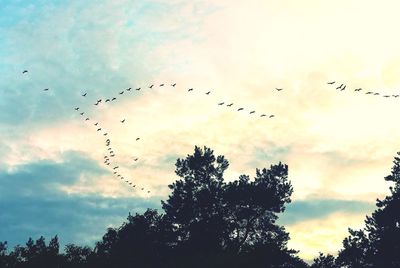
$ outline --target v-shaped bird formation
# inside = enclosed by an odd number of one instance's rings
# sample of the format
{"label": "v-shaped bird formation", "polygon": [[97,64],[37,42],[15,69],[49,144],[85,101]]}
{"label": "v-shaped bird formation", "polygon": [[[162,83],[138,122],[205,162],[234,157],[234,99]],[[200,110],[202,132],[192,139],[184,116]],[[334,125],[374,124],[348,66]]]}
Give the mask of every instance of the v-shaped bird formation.
{"label": "v-shaped bird formation", "polygon": [[[139,187],[132,178],[130,178],[119,171],[120,167],[116,158],[117,154],[112,146],[112,136],[101,123],[93,118],[89,117],[82,107],[74,106],[73,110],[78,113],[79,117],[88,124],[93,127],[93,131],[104,138],[104,151],[103,162],[110,170],[113,175],[122,182],[126,183],[130,188],[149,193],[150,195],[151,191],[142,186]],[[117,102],[123,98],[127,98],[129,94],[138,93],[146,89],[150,90],[157,86],[154,84],[144,87],[136,87],[133,91],[131,86],[121,91],[117,91],[113,96],[97,99],[92,102],[94,107],[99,107],[108,103]],[[248,114],[249,116],[263,118],[272,118],[276,115],[263,113],[243,107],[232,102],[220,101],[222,102],[215,103],[219,106],[225,107],[234,111]],[[205,96],[212,96],[212,90],[203,91],[199,89],[187,88],[185,91],[190,94],[193,92],[199,92]],[[164,87],[169,85],[172,88],[177,88],[177,83],[174,82],[170,84],[164,83],[159,84],[158,87]],[[90,98],[90,92],[85,91],[80,94],[82,98]],[[140,162],[138,155],[131,156],[134,163]],[[120,124],[126,124],[126,118],[119,119]],[[141,137],[135,137],[135,142],[140,142]],[[23,70],[22,74],[26,75],[29,70]],[[276,91],[280,91],[284,89],[276,87]],[[42,90],[45,91],[50,91],[49,87]]]}

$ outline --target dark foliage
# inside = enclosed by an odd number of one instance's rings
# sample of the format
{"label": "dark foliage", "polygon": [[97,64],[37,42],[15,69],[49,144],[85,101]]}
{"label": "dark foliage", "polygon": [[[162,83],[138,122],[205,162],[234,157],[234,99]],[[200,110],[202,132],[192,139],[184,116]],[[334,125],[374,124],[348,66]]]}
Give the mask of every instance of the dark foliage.
{"label": "dark foliage", "polygon": [[[308,266],[296,256],[296,251],[287,248],[289,236],[283,227],[276,224],[278,214],[284,212],[286,204],[290,202],[290,197],[293,191],[291,184],[288,180],[288,166],[281,163],[272,166],[268,169],[256,170],[254,181],[244,174],[235,181],[229,182],[224,181],[224,172],[230,164],[223,156],[214,156],[212,149],[195,147],[194,154],[176,161],[176,174],[181,178],[168,187],[172,190],[167,200],[162,202],[164,213],[149,209],[142,214],[129,215],[126,222],[117,228],[109,228],[101,241],[97,242],[94,249],[67,244],[63,253],[59,253],[59,247],[57,235],[46,245],[43,236],[35,241],[30,238],[25,246],[17,246],[8,254],[7,243],[0,243],[0,267],[122,267],[158,268],[215,267],[288,267],[299,268]],[[314,266],[318,267],[332,267],[330,266]]]}
{"label": "dark foliage", "polygon": [[385,268],[400,267],[400,153],[398,153],[394,160],[394,166],[392,167],[391,174],[384,179],[393,183],[395,187],[390,187],[391,194],[383,200],[377,200],[377,209],[373,212],[371,216],[367,216],[365,223],[365,228],[361,230],[349,230],[350,234],[343,242],[343,248],[339,253],[337,260],[341,267],[364,267]]}

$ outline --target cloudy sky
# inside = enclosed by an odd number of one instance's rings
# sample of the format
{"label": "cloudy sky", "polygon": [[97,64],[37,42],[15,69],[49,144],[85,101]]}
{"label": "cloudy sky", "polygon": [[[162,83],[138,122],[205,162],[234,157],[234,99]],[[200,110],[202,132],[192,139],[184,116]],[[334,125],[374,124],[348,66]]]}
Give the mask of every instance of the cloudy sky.
{"label": "cloudy sky", "polygon": [[[373,212],[375,200],[388,194],[388,185],[382,178],[389,173],[394,155],[400,150],[400,130],[396,120],[400,110],[400,84],[400,39],[397,33],[400,22],[398,1],[330,0],[326,1],[308,0],[248,0],[244,1],[178,0],[108,0],[104,1],[50,0],[25,1],[1,0],[0,5],[0,207],[0,240],[7,240],[12,246],[26,241],[28,237],[59,235],[62,243],[93,244],[109,227],[122,224],[129,212],[141,212],[148,207],[157,208],[169,192],[167,185],[175,180],[174,165],[176,159],[191,154],[195,145],[210,147],[231,161],[226,180],[234,180],[241,174],[255,175],[255,170],[281,161],[289,164],[289,177],[294,187],[293,201],[280,220],[291,234],[290,246],[300,250],[300,257],[311,259],[320,251],[334,253],[339,249],[348,227],[361,228],[365,214]],[[103,162],[106,151],[104,130],[116,155],[112,160],[119,165],[119,172],[137,185],[138,191],[119,180]],[[96,132],[95,121],[100,123],[102,131]],[[345,90],[334,89],[342,83],[347,86]],[[75,107],[87,113],[81,117]],[[98,106],[93,105],[99,98],[104,100]],[[115,101],[104,103],[105,99],[115,97]],[[120,92],[131,87],[131,91]]]}

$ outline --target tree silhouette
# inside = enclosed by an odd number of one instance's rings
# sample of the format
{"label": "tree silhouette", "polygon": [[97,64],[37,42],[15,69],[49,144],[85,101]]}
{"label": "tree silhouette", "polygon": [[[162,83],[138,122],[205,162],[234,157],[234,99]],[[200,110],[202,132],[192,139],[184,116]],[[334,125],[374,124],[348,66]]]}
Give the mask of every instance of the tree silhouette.
{"label": "tree silhouette", "polygon": [[334,256],[330,254],[324,255],[323,253],[319,253],[319,256],[313,260],[313,264],[309,267],[312,268],[340,268],[336,263],[335,258]]}
{"label": "tree silhouette", "polygon": [[339,252],[338,261],[343,267],[383,267],[387,268],[396,267],[400,267],[400,176],[400,153],[397,153],[390,175],[386,176],[384,180],[394,182],[394,187],[390,187],[391,194],[383,200],[377,200],[377,209],[373,212],[371,216],[367,216],[364,229],[356,231],[350,229],[350,235],[344,240],[343,244],[344,248]]}
{"label": "tree silhouette", "polygon": [[212,149],[195,147],[194,153],[176,161],[176,173],[180,178],[170,185],[171,193],[166,200],[162,202],[163,213],[159,213],[155,210],[149,209],[142,214],[129,215],[126,222],[116,228],[109,228],[100,241],[97,242],[94,249],[70,244],[66,246],[63,254],[59,253],[58,236],[53,237],[47,246],[43,237],[35,241],[30,238],[24,246],[17,246],[7,255],[7,242],[0,243],[0,267],[67,267],[76,268],[91,267],[95,268],[108,267],[169,268],[198,268],[249,267],[256,268],[267,267],[272,268],[276,267],[299,268],[309,266],[296,256],[297,252],[286,247],[290,236],[282,226],[275,224],[279,214],[284,212],[286,204],[290,202],[293,189],[288,177],[288,166],[281,163],[271,165],[269,169],[257,169],[254,179],[242,174],[237,180],[228,182],[224,181],[224,174],[230,163],[222,156],[214,156]]}
{"label": "tree silhouette", "polygon": [[[228,183],[224,182],[223,175],[230,163],[222,156],[215,157],[211,149],[195,147],[194,155],[189,155],[184,159],[178,159],[176,165],[176,173],[181,179],[170,185],[172,193],[166,201],[162,203],[166,216],[173,226],[176,237],[176,243],[183,256],[195,260],[205,256],[209,260],[214,258],[218,259],[222,256],[241,256],[263,250],[265,254],[276,252],[276,257],[284,252],[286,262],[295,258],[291,255],[296,252],[287,249],[287,242],[289,238],[283,227],[276,225],[277,213],[284,212],[285,204],[290,202],[290,196],[293,190],[291,184],[287,179],[288,167],[282,164],[273,165],[268,169],[256,170],[256,176],[253,182],[248,176],[242,175],[239,180]],[[273,258],[263,260],[265,265],[272,264]]]}

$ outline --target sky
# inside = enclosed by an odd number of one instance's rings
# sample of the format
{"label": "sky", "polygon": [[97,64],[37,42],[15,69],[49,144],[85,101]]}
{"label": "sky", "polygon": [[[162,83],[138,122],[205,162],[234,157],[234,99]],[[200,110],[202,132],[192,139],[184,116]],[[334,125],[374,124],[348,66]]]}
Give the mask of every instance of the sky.
{"label": "sky", "polygon": [[[279,220],[291,234],[290,247],[300,250],[299,256],[309,260],[320,252],[336,254],[349,228],[362,228],[366,214],[374,211],[376,199],[389,193],[384,177],[390,173],[393,158],[400,149],[400,130],[396,120],[400,110],[400,99],[393,96],[400,93],[400,38],[397,34],[399,1],[328,0],[324,1],[212,0],[150,0],[146,1],[114,0],[95,1],[59,0],[14,1],[0,0],[0,181],[0,240],[7,240],[10,245],[23,244],[31,237],[59,235],[62,244],[73,243],[91,245],[105,233],[106,228],[119,226],[130,213],[142,212],[147,208],[160,208],[160,202],[170,194],[167,185],[177,179],[173,169],[176,160],[192,153],[195,145],[211,147],[217,155],[223,155],[231,162],[225,178],[232,181],[242,174],[255,175],[255,168],[266,168],[281,161],[289,165],[289,176],[294,188],[292,202]],[[118,179],[104,162],[105,136],[110,138],[119,172],[145,190],[135,189]],[[94,122],[99,122],[103,130],[98,132]],[[83,117],[75,110],[75,106],[86,113]],[[345,90],[335,89],[342,84],[347,86]],[[105,99],[113,97],[117,100],[104,103]],[[380,95],[364,94],[369,91]],[[94,105],[99,98],[103,103]]]}

